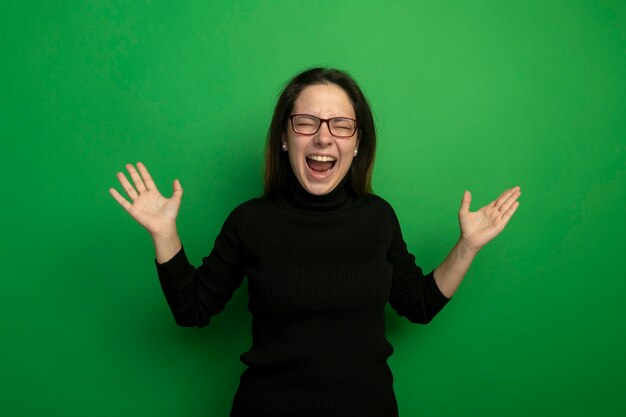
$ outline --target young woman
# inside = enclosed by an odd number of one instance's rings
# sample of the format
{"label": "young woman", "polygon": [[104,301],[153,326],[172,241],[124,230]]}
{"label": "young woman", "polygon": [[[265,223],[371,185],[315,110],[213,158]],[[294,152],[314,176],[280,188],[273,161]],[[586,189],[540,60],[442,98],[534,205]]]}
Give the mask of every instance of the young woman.
{"label": "young woman", "polygon": [[197,269],[188,262],[175,223],[183,192],[180,181],[174,180],[172,198],[162,197],[144,164],[126,166],[135,186],[121,172],[116,174],[130,201],[111,188],[111,195],[151,234],[156,250],[156,268],[164,294],[179,326],[206,326],[212,315],[219,313],[246,276],[248,280],[250,311],[252,315],[252,347],[240,357],[248,367],[242,375],[231,409],[231,417],[362,416],[398,416],[398,410],[393,388],[393,378],[386,360],[394,350],[385,337],[384,309],[387,301],[397,313],[416,323],[427,323],[442,309],[456,291],[477,252],[502,231],[519,206],[520,187],[505,190],[495,201],[475,212],[469,212],[471,196],[466,190],[459,210],[460,238],[444,261],[432,273],[424,274],[406,247],[396,215],[388,202],[370,192],[376,140],[373,118],[365,96],[349,74],[333,69],[313,68],[295,76],[279,96],[267,138],[264,195],[241,204],[228,216],[211,252]]}

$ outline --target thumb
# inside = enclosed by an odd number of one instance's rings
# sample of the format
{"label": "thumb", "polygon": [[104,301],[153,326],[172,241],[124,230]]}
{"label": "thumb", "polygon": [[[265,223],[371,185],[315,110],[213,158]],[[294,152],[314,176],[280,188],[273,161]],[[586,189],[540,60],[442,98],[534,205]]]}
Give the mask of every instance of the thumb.
{"label": "thumb", "polygon": [[175,179],[173,183],[173,188],[174,190],[173,195],[172,197],[178,200],[182,199],[183,189],[178,179]]}
{"label": "thumb", "polygon": [[463,212],[468,212],[470,207],[471,199],[471,192],[466,190],[464,193],[461,205],[460,211]]}

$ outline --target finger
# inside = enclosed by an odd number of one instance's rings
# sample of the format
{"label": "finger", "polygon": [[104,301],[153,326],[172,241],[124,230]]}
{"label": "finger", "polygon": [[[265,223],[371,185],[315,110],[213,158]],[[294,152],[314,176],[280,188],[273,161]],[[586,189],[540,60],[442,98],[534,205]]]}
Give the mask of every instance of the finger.
{"label": "finger", "polygon": [[513,189],[506,189],[505,191],[501,193],[498,197],[493,203],[494,207],[499,208],[504,200],[509,196],[512,190]]}
{"label": "finger", "polygon": [[510,190],[508,189],[506,189],[502,194],[488,204],[489,207],[497,207],[498,200],[505,194]]}
{"label": "finger", "polygon": [[507,224],[510,219],[516,211],[519,206],[519,201],[515,201],[504,213],[502,216],[502,220],[503,220],[505,225]]}
{"label": "finger", "polygon": [[126,192],[130,199],[134,201],[138,196],[137,192],[136,191],[127,179],[125,175],[121,172],[117,172],[117,177],[120,183]]}
{"label": "finger", "polygon": [[145,184],[139,174],[135,168],[132,164],[127,164],[126,167],[132,178],[134,183],[137,190],[140,194],[144,191],[146,190]]}
{"label": "finger", "polygon": [[156,189],[158,189],[157,188],[152,178],[144,164],[140,162],[137,162],[137,167],[145,185],[147,190]]}
{"label": "finger", "polygon": [[519,190],[518,186],[514,187],[506,190],[498,197],[494,203],[494,207],[498,208],[501,212],[500,207],[503,203],[505,201],[514,193]]}
{"label": "finger", "polygon": [[116,189],[110,187],[109,191],[110,193],[113,197],[126,211],[130,211],[131,204],[122,196],[119,193]]}
{"label": "finger", "polygon": [[509,195],[507,199],[503,201],[501,205],[499,206],[498,211],[501,213],[505,213],[516,201],[521,195],[521,191],[518,190]]}
{"label": "finger", "polygon": [[471,194],[467,189],[464,193],[460,209],[461,212],[468,212],[470,208],[471,198]]}

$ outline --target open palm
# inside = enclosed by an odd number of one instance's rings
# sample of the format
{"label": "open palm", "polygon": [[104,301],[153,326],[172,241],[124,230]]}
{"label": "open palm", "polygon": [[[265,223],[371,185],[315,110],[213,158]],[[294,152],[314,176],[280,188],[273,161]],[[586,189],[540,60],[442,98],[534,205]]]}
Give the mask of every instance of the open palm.
{"label": "open palm", "polygon": [[487,243],[498,235],[504,228],[515,212],[519,205],[518,199],[521,194],[521,188],[518,186],[505,190],[496,200],[474,212],[470,212],[469,208],[471,201],[471,192],[465,191],[459,213],[459,221],[461,230],[461,234],[465,241],[473,248],[477,250],[481,248]]}
{"label": "open palm", "polygon": [[159,191],[143,163],[137,162],[138,173],[132,164],[125,165],[134,183],[134,188],[122,172],[117,172],[117,177],[132,203],[127,200],[114,188],[109,189],[110,193],[115,199],[133,218],[153,235],[158,234],[173,227],[179,210],[183,191],[179,181],[175,180],[173,185],[174,191],[171,198],[165,198]]}

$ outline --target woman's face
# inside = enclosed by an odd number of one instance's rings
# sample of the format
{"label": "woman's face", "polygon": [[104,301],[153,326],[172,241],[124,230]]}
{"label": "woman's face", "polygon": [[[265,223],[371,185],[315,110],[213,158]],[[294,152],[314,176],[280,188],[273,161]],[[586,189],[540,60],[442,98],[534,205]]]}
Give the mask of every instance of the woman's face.
{"label": "woman's face", "polygon": [[[291,122],[287,121],[286,132],[283,136],[283,149],[286,147],[293,172],[303,188],[313,195],[323,195],[332,191],[345,177],[351,165],[358,144],[357,133],[347,138],[333,136],[329,130],[328,123],[322,122],[318,132],[312,135],[302,135],[294,132]],[[292,114],[306,114],[313,115],[321,119],[328,119],[336,117],[344,117],[355,119],[355,114],[353,106],[349,98],[343,89],[335,84],[318,84],[304,88],[294,103]]]}

